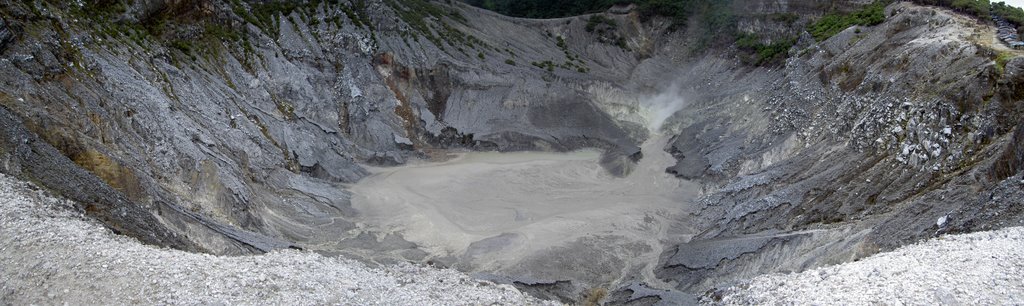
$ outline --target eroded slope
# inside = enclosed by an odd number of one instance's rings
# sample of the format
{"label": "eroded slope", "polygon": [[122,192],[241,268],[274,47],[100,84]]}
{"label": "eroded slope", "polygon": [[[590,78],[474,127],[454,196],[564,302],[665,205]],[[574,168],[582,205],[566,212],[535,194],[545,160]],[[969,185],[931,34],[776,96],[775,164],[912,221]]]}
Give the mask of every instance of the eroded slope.
{"label": "eroded slope", "polygon": [[[462,5],[413,1],[327,1],[282,8],[261,3],[138,1],[111,13],[66,3],[5,1],[0,29],[0,102],[12,115],[3,117],[5,172],[35,180],[74,199],[110,227],[150,243],[221,254],[244,254],[291,246],[379,262],[431,261],[487,272],[471,260],[477,253],[516,244],[507,234],[481,235],[443,252],[365,218],[370,210],[353,207],[350,185],[371,174],[364,165],[389,166],[445,156],[448,150],[565,151],[587,148],[600,150],[601,177],[611,181],[649,172],[643,165],[663,149],[679,162],[666,170],[700,189],[696,202],[680,201],[681,210],[659,231],[660,259],[639,269],[613,269],[586,276],[543,274],[555,262],[567,267],[591,265],[602,253],[575,252],[617,243],[581,237],[516,271],[489,277],[526,286],[555,299],[576,300],[588,288],[610,288],[613,302],[681,301],[687,299],[674,289],[697,293],[726,282],[770,272],[791,271],[846,261],[937,234],[1002,227],[1021,223],[1021,191],[1014,178],[1021,171],[1021,92],[1024,60],[984,44],[988,26],[945,10],[899,3],[886,8],[887,21],[875,27],[852,27],[821,43],[803,34],[783,65],[752,67],[728,47],[700,51],[701,22],[674,33],[665,19],[642,20],[635,14],[607,14],[618,26],[603,33],[587,31],[588,16],[547,20],[512,19]],[[734,3],[740,29],[775,39],[802,33],[798,28],[827,8],[823,1],[747,1]],[[667,147],[640,148],[653,131],[674,135]],[[796,15],[795,24],[775,19],[778,14]],[[843,0],[840,10],[867,3]],[[440,188],[447,188],[445,177],[431,177]],[[668,187],[658,191],[678,197],[685,197]]]}

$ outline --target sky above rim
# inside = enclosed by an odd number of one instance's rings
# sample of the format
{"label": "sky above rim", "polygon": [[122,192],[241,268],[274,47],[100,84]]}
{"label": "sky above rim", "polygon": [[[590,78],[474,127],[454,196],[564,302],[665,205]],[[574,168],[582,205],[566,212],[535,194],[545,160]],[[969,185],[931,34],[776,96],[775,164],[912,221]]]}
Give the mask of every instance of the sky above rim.
{"label": "sky above rim", "polygon": [[1004,2],[1009,5],[1017,7],[1024,7],[1024,0],[997,0],[991,2]]}

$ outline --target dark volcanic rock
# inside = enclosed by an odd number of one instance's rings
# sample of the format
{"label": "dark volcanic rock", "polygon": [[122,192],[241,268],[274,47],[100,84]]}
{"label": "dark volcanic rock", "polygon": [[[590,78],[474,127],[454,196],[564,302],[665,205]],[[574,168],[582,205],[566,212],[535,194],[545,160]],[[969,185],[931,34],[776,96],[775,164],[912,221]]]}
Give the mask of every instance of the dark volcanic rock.
{"label": "dark volcanic rock", "polygon": [[633,282],[614,291],[607,300],[607,303],[613,305],[655,305],[659,306],[676,305],[698,305],[698,299],[693,295],[674,290],[652,288],[643,283]]}
{"label": "dark volcanic rock", "polygon": [[0,17],[0,55],[5,50],[8,44],[14,40],[14,35],[9,28],[4,20]]}
{"label": "dark volcanic rock", "polygon": [[570,303],[579,299],[577,295],[581,290],[578,286],[569,280],[548,280],[525,277],[512,277],[481,273],[473,276],[486,280],[501,284],[510,284],[516,287],[522,291],[543,299],[560,301],[564,303]]}

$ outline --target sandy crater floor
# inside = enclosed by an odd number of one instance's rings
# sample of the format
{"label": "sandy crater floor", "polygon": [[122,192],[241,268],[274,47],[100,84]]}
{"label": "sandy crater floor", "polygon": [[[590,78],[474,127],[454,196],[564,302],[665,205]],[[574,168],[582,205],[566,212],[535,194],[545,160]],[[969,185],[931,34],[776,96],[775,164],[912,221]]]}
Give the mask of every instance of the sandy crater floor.
{"label": "sandy crater floor", "polygon": [[[435,257],[457,257],[472,270],[493,272],[516,266],[522,271],[521,261],[533,257],[542,257],[565,251],[582,252],[581,239],[599,239],[612,254],[597,255],[622,269],[645,266],[656,260],[668,231],[675,237],[687,237],[689,229],[669,221],[687,217],[699,192],[697,184],[674,178],[663,170],[675,162],[663,149],[667,137],[655,137],[643,145],[644,157],[631,175],[622,179],[609,175],[599,164],[600,152],[588,150],[568,153],[524,152],[512,153],[482,152],[460,153],[455,158],[439,163],[422,163],[392,168],[373,168],[373,175],[352,186],[354,207],[363,214],[366,227],[385,232],[399,233]],[[619,276],[590,275],[609,281]],[[607,260],[609,256],[620,260]]]}

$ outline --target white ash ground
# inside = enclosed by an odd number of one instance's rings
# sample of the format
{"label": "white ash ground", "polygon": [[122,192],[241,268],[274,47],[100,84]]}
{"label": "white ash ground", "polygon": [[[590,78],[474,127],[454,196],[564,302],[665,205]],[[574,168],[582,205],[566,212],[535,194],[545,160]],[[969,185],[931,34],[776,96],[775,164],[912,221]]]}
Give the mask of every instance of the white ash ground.
{"label": "white ash ground", "polygon": [[0,304],[258,304],[263,305],[358,304],[412,305],[553,304],[525,295],[513,287],[476,280],[454,270],[444,270],[408,264],[373,269],[357,262],[300,251],[277,251],[257,256],[225,257],[191,253],[143,245],[133,239],[116,235],[74,210],[72,202],[51,197],[31,185],[0,174]]}
{"label": "white ash ground", "polygon": [[[937,304],[958,305],[1024,305],[1024,227],[1014,227],[995,231],[945,236],[914,245],[905,246],[892,252],[878,254],[858,261],[791,274],[778,274],[762,275],[740,285],[719,291],[722,304],[741,304],[770,305],[774,304],[855,305],[881,304],[890,305],[933,305]],[[711,302],[711,297],[705,297],[705,302]]]}

